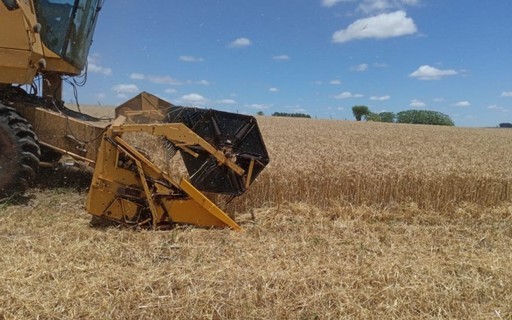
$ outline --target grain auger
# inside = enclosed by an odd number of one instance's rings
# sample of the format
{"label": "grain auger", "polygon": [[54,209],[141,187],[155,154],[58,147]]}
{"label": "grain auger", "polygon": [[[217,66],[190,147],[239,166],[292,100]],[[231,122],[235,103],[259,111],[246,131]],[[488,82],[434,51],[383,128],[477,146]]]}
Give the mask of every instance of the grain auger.
{"label": "grain auger", "polygon": [[[124,117],[119,117],[104,131],[98,152],[93,178],[87,200],[86,208],[91,214],[128,225],[150,226],[156,228],[176,224],[189,224],[205,227],[228,227],[235,230],[241,230],[240,226],[203,194],[203,192],[237,196],[245,192],[269,161],[268,155],[256,121],[254,117],[212,110],[171,106],[164,123],[142,124],[125,123]],[[122,136],[127,133],[148,134],[159,137],[166,148],[180,153],[189,176],[178,179],[156,166],[147,154],[132,145]]]}

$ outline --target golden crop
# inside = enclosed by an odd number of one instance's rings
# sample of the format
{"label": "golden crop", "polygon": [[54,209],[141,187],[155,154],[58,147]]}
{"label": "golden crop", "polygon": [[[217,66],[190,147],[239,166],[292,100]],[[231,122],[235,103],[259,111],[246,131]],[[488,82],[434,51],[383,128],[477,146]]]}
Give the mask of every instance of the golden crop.
{"label": "golden crop", "polygon": [[274,118],[265,117],[258,119],[271,157],[271,163],[245,198],[252,207],[266,203],[301,202],[325,208],[337,202],[353,205],[371,205],[386,206],[395,204],[416,203],[420,208],[440,210],[451,209],[463,203],[491,206],[512,200],[512,131],[493,128],[481,129],[375,123],[365,123],[319,120]]}
{"label": "golden crop", "polygon": [[[244,229],[244,233],[183,227],[168,231],[135,230],[119,228],[101,229],[88,227],[89,216],[82,207],[85,196],[81,190],[40,188],[33,190],[22,202],[0,204],[0,319],[64,318],[69,319],[325,319],[508,319],[512,318],[512,209],[511,188],[512,130],[459,128],[260,117],[258,121],[272,161],[248,191],[228,206]],[[134,143],[141,143],[155,161],[179,174],[183,171],[176,162],[167,163],[165,153],[157,152],[160,143],[134,139]]]}

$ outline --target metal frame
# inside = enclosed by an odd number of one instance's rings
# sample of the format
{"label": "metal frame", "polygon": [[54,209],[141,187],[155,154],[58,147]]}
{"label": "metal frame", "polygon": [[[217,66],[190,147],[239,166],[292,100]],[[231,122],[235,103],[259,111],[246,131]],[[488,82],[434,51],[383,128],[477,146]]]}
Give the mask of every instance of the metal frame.
{"label": "metal frame", "polygon": [[176,181],[156,166],[144,155],[128,143],[122,137],[123,133],[132,132],[147,133],[157,136],[164,137],[186,152],[189,146],[201,147],[208,152],[218,161],[218,165],[226,165],[237,174],[242,175],[246,172],[227,158],[222,152],[216,149],[182,123],[149,125],[123,124],[125,117],[120,117],[105,131],[100,146],[90,190],[87,199],[86,208],[91,214],[130,225],[147,225],[155,228],[171,224],[190,224],[202,227],[228,227],[234,230],[242,230],[240,226],[198,190],[186,179]]}

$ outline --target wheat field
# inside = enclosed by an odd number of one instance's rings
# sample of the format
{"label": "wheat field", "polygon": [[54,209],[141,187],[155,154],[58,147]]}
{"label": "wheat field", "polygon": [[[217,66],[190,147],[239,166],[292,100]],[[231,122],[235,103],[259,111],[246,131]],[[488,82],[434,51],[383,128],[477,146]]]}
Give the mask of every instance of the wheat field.
{"label": "wheat field", "polygon": [[[512,131],[493,129],[477,129],[377,123],[367,123],[297,119],[287,124],[288,119],[263,118],[262,128],[268,147],[271,151],[272,161],[262,180],[256,187],[260,191],[251,193],[257,202],[266,201],[277,203],[285,201],[304,202],[322,207],[331,206],[332,202],[345,202],[354,205],[385,205],[414,202],[421,208],[440,210],[451,209],[466,202],[487,206],[497,205],[511,199],[512,157]],[[260,199],[265,189],[269,192]]]}
{"label": "wheat field", "polygon": [[233,214],[246,231],[238,233],[227,230],[207,230],[184,226],[168,231],[135,230],[120,228],[93,228],[89,226],[90,217],[83,208],[87,184],[64,176],[50,188],[44,179],[23,198],[0,205],[0,319],[60,318],[65,319],[146,319],[427,319],[440,318],[463,319],[512,319],[512,174],[512,130],[441,127],[303,119],[259,117],[258,121],[272,161],[248,192],[224,208]]}

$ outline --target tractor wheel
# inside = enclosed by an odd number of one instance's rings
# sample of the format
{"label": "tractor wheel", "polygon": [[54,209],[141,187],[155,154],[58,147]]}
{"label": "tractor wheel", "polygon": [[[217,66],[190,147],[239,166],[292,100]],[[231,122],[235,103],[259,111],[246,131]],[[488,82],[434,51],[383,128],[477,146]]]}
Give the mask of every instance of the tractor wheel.
{"label": "tractor wheel", "polygon": [[0,104],[0,199],[14,195],[23,193],[35,180],[39,167],[40,150],[37,137],[33,130],[31,125],[12,108]]}

